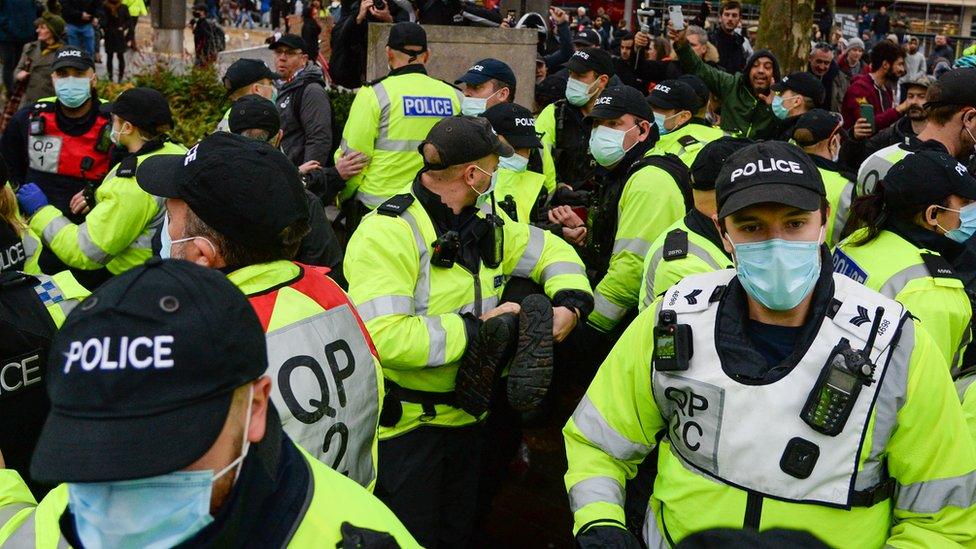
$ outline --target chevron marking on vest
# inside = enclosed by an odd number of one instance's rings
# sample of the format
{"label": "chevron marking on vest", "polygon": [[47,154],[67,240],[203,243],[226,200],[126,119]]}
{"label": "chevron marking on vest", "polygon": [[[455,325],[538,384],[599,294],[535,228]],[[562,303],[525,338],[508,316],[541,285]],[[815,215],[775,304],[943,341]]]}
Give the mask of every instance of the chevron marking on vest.
{"label": "chevron marking on vest", "polygon": [[850,323],[858,327],[860,327],[865,324],[871,322],[871,319],[866,308],[860,305],[857,305],[857,315],[850,319]]}
{"label": "chevron marking on vest", "polygon": [[683,297],[687,300],[689,305],[693,305],[697,304],[697,296],[702,293],[702,289],[696,289],[691,292]]}

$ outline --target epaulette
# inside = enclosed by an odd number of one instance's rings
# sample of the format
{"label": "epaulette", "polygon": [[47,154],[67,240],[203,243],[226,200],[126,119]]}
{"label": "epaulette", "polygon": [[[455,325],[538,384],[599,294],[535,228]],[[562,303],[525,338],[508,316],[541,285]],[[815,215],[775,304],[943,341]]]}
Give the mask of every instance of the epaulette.
{"label": "epaulette", "polygon": [[136,156],[132,155],[125,158],[119,163],[119,167],[116,171],[116,176],[121,177],[135,177],[138,163]]}
{"label": "epaulette", "polygon": [[678,143],[684,147],[688,147],[692,145],[700,143],[701,142],[691,135],[684,135],[678,139]]}
{"label": "epaulette", "polygon": [[662,249],[662,259],[665,261],[671,261],[686,258],[689,251],[689,242],[688,233],[680,229],[674,229],[667,234]]}
{"label": "epaulette", "polygon": [[31,111],[35,113],[46,112],[55,112],[55,103],[47,101],[38,101],[32,106]]}
{"label": "epaulette", "polygon": [[959,278],[948,261],[940,255],[932,253],[922,252],[920,255],[930,275],[934,278]]}
{"label": "epaulette", "polygon": [[415,197],[412,194],[407,193],[395,195],[383,203],[377,208],[377,212],[381,215],[392,217],[398,217],[404,213],[414,201]]}

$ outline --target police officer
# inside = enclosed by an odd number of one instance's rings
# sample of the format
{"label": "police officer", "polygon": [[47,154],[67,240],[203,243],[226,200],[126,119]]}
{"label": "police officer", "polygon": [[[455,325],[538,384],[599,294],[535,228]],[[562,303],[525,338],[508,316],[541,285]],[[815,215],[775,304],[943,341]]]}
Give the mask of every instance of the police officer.
{"label": "police officer", "polygon": [[543,143],[551,152],[554,162],[554,172],[548,185],[555,186],[556,181],[578,191],[586,183],[592,183],[595,165],[588,153],[590,126],[583,122],[584,117],[592,111],[599,96],[608,86],[613,73],[613,63],[608,53],[597,47],[577,50],[567,63],[568,77],[564,99],[559,100],[543,109],[536,120],[536,130],[542,134]]}
{"label": "police officer", "polygon": [[325,275],[327,271],[291,262],[308,228],[308,202],[297,172],[284,155],[263,142],[220,131],[199,142],[185,155],[158,156],[139,169],[139,183],[147,192],[167,198],[168,233],[163,233],[161,253],[225,271],[229,279],[247,295],[267,335],[270,373],[277,381],[272,398],[282,415],[283,429],[302,447],[313,456],[366,487],[372,487],[376,476],[376,441],[382,381],[375,350],[356,311],[342,290]]}
{"label": "police officer", "polygon": [[842,127],[843,121],[841,114],[820,109],[813,109],[798,117],[794,124],[790,138],[808,154],[818,168],[824,183],[830,208],[825,242],[830,248],[841,240],[847,222],[855,190],[855,175],[837,162],[845,133]]}
{"label": "police officer", "polygon": [[[306,188],[305,193],[309,203],[309,231],[302,240],[294,259],[300,263],[330,268],[329,277],[345,288],[345,280],[342,274],[342,250],[334,231],[318,198]],[[280,125],[281,119],[274,103],[258,95],[247,95],[236,101],[231,107],[228,130],[232,133],[264,141],[275,147],[279,146],[282,134]]]}
{"label": "police officer", "polygon": [[[491,201],[498,158],[511,156],[515,151],[499,139],[486,119],[461,116],[438,121],[420,148],[425,166],[409,184],[365,219],[350,241],[344,264],[352,295],[381,356],[387,394],[381,419],[380,468],[376,494],[393,509],[424,546],[464,546],[470,536],[478,497],[478,476],[482,454],[481,423],[493,396],[491,391],[503,369],[510,363],[504,397],[517,412],[534,410],[545,396],[552,373],[552,344],[563,340],[592,307],[592,298],[581,262],[569,246],[547,231],[509,220],[499,208],[487,216],[478,208]],[[547,297],[533,294],[516,303],[497,304],[508,277],[529,278],[542,285]]]}
{"label": "police officer", "polygon": [[976,264],[965,251],[965,243],[976,231],[976,197],[976,181],[961,163],[938,151],[917,151],[894,165],[874,193],[858,200],[853,208],[853,221],[860,229],[839,244],[834,254],[835,270],[901,303],[919,318],[953,372],[958,373],[965,348],[972,340],[971,328],[972,304],[960,276],[976,274]]}
{"label": "police officer", "polygon": [[66,271],[50,277],[39,274],[33,276],[11,270],[4,270],[0,275],[0,322],[4,326],[0,333],[0,418],[0,445],[7,467],[26,477],[28,485],[37,497],[41,497],[48,489],[37,484],[27,475],[30,459],[50,405],[43,385],[47,374],[48,352],[55,332],[63,323],[67,315],[89,292]]}
{"label": "police officer", "polygon": [[721,237],[712,220],[717,211],[715,189],[716,180],[723,165],[733,153],[752,142],[748,139],[726,136],[706,144],[700,151],[691,166],[689,179],[695,206],[683,218],[666,229],[654,242],[649,249],[645,259],[638,308],[641,312],[650,305],[656,297],[689,275],[709,272],[732,267],[731,256],[725,251]]}
{"label": "police officer", "polygon": [[505,63],[497,59],[487,58],[474,63],[454,84],[461,87],[464,96],[462,100],[461,109],[462,114],[469,116],[478,116],[493,106],[503,103],[514,102],[516,90],[516,77],[510,67]]}
{"label": "police officer", "polygon": [[[95,90],[96,79],[94,62],[89,54],[75,46],[64,46],[55,55],[52,76],[56,97],[42,99],[19,110],[7,126],[0,141],[9,169],[10,182],[18,187],[34,182],[46,196],[51,205],[65,213],[70,222],[79,223],[84,219],[83,211],[86,205],[82,199],[86,191],[90,195],[109,169],[111,117],[100,111],[100,101]],[[47,273],[63,270],[64,265],[42,266]]]}
{"label": "police officer", "polygon": [[832,546],[966,545],[974,543],[976,452],[943,360],[928,335],[901,305],[833,271],[823,243],[827,210],[824,186],[814,163],[797,147],[777,141],[747,146],[732,155],[717,180],[717,223],[727,251],[734,256],[737,268],[687,277],[659,298],[633,322],[609,356],[564,430],[568,462],[566,478],[578,541],[584,547],[637,544],[622,524],[623,484],[634,468],[659,442],[658,475],[642,534],[647,547],[668,547],[695,532],[716,527],[805,529]]}
{"label": "police officer", "polygon": [[32,461],[32,474],[46,482],[62,482],[5,541],[10,547],[170,547],[181,543],[191,546],[240,546],[257,541],[273,547],[370,546],[378,540],[410,548],[418,545],[389,510],[359,486],[306,454],[282,431],[272,399],[266,348],[260,321],[243,295],[220,273],[182,261],[155,260],[109,281],[74,311],[53,342],[48,388],[53,404]]}
{"label": "police officer", "polygon": [[[46,198],[39,187],[28,184],[20,189],[22,211],[29,216],[31,229],[42,237],[45,246],[61,261],[77,271],[101,271],[105,277],[123,272],[142,263],[152,255],[152,238],[163,224],[162,201],[140,189],[135,180],[136,168],[148,158],[162,154],[182,154],[187,149],[170,141],[168,135],[174,124],[167,100],[161,93],[153,89],[140,87],[127,90],[104,109],[112,114],[111,140],[121,149],[128,151],[128,155],[110,171],[105,180],[84,203],[93,206],[83,222],[76,225],[56,206],[45,204]],[[83,281],[91,288],[98,275],[90,274]]]}
{"label": "police officer", "polygon": [[40,269],[38,264],[41,250],[41,240],[31,231],[19,211],[17,200],[13,190],[8,182],[8,173],[6,163],[0,154],[0,179],[3,183],[0,189],[0,272],[13,271],[20,271],[32,274],[40,274]]}
{"label": "police officer", "polygon": [[774,93],[771,97],[771,109],[776,118],[780,120],[779,127],[779,139],[786,141],[792,139],[793,130],[799,117],[812,109],[817,105],[822,104],[825,93],[824,87],[820,80],[810,72],[802,71],[784,76],[780,81],[773,84],[771,88]]}
{"label": "police officer", "polygon": [[543,144],[535,130],[535,119],[529,110],[515,103],[502,103],[488,109],[481,115],[488,120],[501,140],[512,147],[514,151],[513,155],[499,158],[497,185],[493,192],[497,204],[511,219],[522,223],[547,222],[546,214],[541,209],[555,188],[546,186],[547,181],[543,172],[544,158]]}
{"label": "police officer", "polygon": [[696,91],[686,80],[674,79],[663,81],[655,86],[647,97],[647,101],[653,111],[656,126],[660,137],[649,154],[661,154],[670,153],[678,156],[689,169],[698,153],[705,144],[721,137],[724,133],[720,128],[714,127],[698,115],[704,105]]}
{"label": "police officer", "polygon": [[425,67],[430,57],[426,33],[417,23],[401,22],[391,27],[386,49],[387,60],[391,68],[389,75],[361,87],[350,109],[349,118],[357,123],[345,125],[338,155],[361,151],[367,156],[369,164],[363,172],[348,180],[341,198],[356,200],[347,205],[347,230],[352,231],[362,214],[373,209],[401,190],[404,181],[408,180],[422,167],[422,158],[417,152],[417,146],[425,137],[432,126],[442,118],[460,114],[462,93],[449,84],[428,76]]}
{"label": "police officer", "polygon": [[944,152],[961,161],[965,161],[973,154],[976,143],[976,86],[972,86],[976,78],[976,67],[950,70],[928,88],[925,106],[927,116],[925,128],[914,138],[910,137],[904,141],[879,150],[862,162],[857,175],[857,196],[871,193],[878,181],[883,181],[888,170],[896,163],[917,150],[928,149]]}
{"label": "police officer", "polygon": [[589,319],[589,324],[600,332],[611,332],[637,303],[644,259],[651,244],[669,225],[684,216],[693,201],[687,188],[688,170],[682,161],[673,154],[646,154],[654,147],[656,135],[651,126],[651,111],[641,93],[629,86],[610,87],[601,94],[587,118],[594,122],[590,140],[590,153],[599,165],[596,177],[600,184],[588,213],[586,222],[591,232],[583,254],[591,279],[595,283],[594,310]]}
{"label": "police officer", "polygon": [[[227,91],[228,98],[232,103],[247,95],[258,95],[273,102],[277,100],[278,91],[274,84],[275,81],[281,79],[281,75],[273,72],[262,60],[243,58],[237,60],[228,67],[222,79],[222,83]],[[229,106],[215,131],[229,131],[228,119],[231,111]]]}

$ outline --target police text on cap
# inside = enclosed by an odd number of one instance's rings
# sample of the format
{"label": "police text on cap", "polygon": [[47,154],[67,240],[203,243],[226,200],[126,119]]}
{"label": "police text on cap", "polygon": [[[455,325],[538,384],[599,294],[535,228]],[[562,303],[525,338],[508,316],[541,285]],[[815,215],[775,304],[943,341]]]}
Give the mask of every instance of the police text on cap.
{"label": "police text on cap", "polygon": [[730,182],[734,182],[739,176],[750,176],[756,173],[769,173],[773,172],[792,173],[801,175],[805,174],[798,162],[770,158],[768,164],[764,164],[765,160],[760,160],[756,162],[751,162],[740,168],[734,169],[731,175]]}

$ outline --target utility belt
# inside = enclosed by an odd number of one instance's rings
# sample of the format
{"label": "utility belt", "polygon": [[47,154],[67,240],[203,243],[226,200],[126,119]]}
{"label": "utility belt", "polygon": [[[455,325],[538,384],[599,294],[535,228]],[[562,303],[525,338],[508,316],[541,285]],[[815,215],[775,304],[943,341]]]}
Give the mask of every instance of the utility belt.
{"label": "utility belt", "polygon": [[421,404],[423,412],[419,419],[423,422],[429,422],[437,417],[436,405],[445,405],[453,407],[457,407],[455,392],[431,392],[405,388],[386,378],[384,379],[385,393],[382,412],[379,419],[380,426],[387,427],[393,427],[400,421],[403,412],[402,402]]}

